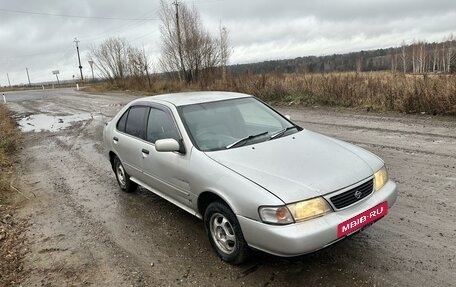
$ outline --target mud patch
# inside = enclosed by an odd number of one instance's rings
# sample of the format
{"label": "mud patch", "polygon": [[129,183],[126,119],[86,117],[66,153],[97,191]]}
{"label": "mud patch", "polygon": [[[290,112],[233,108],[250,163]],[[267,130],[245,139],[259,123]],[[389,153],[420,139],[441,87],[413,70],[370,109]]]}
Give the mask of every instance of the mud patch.
{"label": "mud patch", "polygon": [[22,132],[38,132],[45,131],[56,132],[65,129],[69,127],[73,124],[77,122],[86,121],[90,119],[93,119],[93,115],[90,113],[81,113],[79,114],[67,115],[63,116],[43,114],[38,114],[30,115],[20,119],[18,123]]}

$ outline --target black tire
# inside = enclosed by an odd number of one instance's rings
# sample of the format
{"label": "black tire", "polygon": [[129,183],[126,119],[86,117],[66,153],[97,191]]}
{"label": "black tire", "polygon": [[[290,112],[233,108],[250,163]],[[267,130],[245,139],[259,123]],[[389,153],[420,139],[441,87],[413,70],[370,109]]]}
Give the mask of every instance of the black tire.
{"label": "black tire", "polygon": [[[246,261],[249,255],[250,250],[243,236],[242,230],[236,217],[229,207],[223,203],[218,201],[210,203],[206,209],[204,215],[204,221],[205,229],[211,244],[218,256],[224,261],[234,265],[238,265]],[[227,239],[228,237],[236,239],[235,240]],[[221,226],[224,221],[224,227]],[[225,241],[222,240],[225,235]]]}
{"label": "black tire", "polygon": [[113,166],[117,181],[121,190],[129,193],[135,191],[137,187],[136,183],[131,181],[129,176],[126,172],[119,158],[115,157],[114,159]]}

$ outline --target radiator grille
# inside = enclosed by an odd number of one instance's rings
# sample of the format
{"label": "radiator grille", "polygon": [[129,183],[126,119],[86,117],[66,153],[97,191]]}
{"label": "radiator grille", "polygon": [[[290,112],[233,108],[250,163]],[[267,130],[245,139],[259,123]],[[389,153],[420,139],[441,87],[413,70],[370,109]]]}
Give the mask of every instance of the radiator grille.
{"label": "radiator grille", "polygon": [[347,191],[332,197],[330,199],[333,205],[338,209],[340,209],[350,205],[366,197],[372,193],[373,191],[373,179],[362,184]]}

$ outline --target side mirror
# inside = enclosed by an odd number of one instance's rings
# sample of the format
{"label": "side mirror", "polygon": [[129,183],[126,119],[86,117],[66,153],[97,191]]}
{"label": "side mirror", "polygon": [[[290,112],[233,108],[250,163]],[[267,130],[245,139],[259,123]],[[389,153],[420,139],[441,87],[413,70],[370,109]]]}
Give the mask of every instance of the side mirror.
{"label": "side mirror", "polygon": [[175,139],[169,138],[167,139],[161,139],[156,141],[155,143],[155,147],[156,151],[161,152],[178,152],[181,150],[180,145]]}
{"label": "side mirror", "polygon": [[291,116],[289,115],[285,115],[285,118],[289,120],[291,120]]}

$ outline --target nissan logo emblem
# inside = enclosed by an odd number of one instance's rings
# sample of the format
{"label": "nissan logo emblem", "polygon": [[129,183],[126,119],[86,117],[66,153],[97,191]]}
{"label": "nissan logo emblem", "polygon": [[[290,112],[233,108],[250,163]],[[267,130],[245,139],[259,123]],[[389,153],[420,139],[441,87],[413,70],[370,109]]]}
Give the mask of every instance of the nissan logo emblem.
{"label": "nissan logo emblem", "polygon": [[362,192],[358,190],[354,193],[354,195],[356,199],[360,199],[362,195]]}

